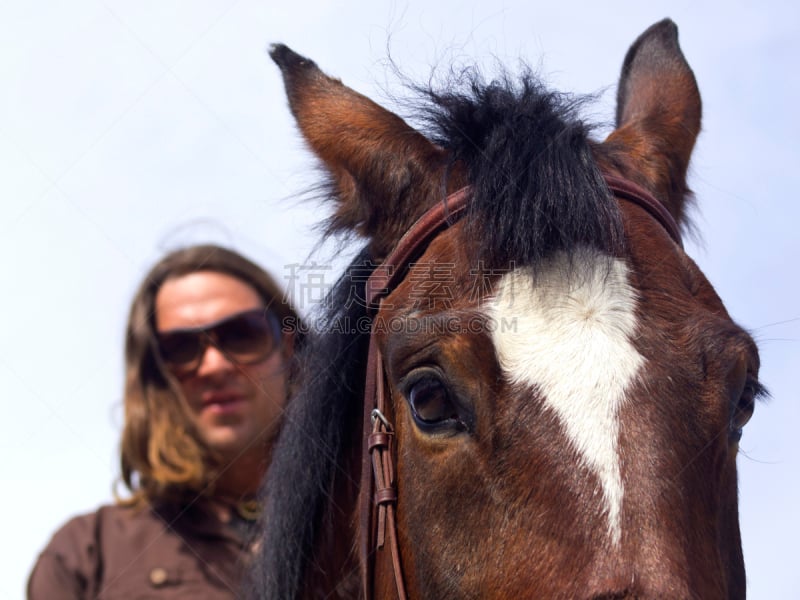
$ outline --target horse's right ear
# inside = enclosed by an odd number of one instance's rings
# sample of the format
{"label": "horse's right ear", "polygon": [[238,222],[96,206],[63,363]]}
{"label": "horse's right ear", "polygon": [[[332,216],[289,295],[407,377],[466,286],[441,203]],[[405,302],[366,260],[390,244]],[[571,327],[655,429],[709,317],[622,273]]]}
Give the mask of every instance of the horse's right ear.
{"label": "horse's right ear", "polygon": [[444,152],[405,123],[402,119],[322,72],[314,62],[297,54],[284,45],[273,45],[269,54],[281,69],[291,110],[307,142],[329,171],[333,188],[339,204],[330,224],[330,231],[354,230],[371,238],[371,247],[374,255],[385,255],[426,208],[432,193],[437,192],[442,180],[436,175],[444,165]]}

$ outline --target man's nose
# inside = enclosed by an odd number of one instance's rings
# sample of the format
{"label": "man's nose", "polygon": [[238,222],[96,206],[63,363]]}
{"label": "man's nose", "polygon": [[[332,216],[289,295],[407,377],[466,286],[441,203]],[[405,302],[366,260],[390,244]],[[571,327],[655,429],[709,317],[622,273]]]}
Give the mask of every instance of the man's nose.
{"label": "man's nose", "polygon": [[208,344],[202,354],[196,375],[200,377],[207,376],[212,376],[216,374],[226,372],[233,369],[234,365],[230,359],[218,348],[212,344]]}

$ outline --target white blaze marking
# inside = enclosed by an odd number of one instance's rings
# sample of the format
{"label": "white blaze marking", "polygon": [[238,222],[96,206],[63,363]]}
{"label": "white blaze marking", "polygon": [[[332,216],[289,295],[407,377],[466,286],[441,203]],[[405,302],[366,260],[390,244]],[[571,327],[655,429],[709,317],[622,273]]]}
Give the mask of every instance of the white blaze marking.
{"label": "white blaze marking", "polygon": [[557,414],[570,440],[586,464],[598,477],[602,487],[610,537],[617,544],[621,534],[620,519],[623,491],[617,447],[619,431],[618,412],[625,398],[625,390],[635,378],[644,360],[630,341],[636,330],[636,294],[628,281],[628,269],[624,262],[608,257],[597,251],[585,248],[574,255],[571,265],[565,254],[558,254],[541,267],[535,282],[527,271],[514,270],[501,278],[494,297],[488,304],[488,314],[495,324],[493,339],[500,364],[512,382],[538,388],[547,406]]}

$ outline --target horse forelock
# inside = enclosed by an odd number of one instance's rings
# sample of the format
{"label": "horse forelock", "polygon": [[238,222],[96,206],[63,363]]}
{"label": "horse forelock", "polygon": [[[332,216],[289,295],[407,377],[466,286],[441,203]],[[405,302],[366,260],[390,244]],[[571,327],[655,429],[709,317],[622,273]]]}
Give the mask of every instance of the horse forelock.
{"label": "horse forelock", "polygon": [[577,247],[594,247],[610,254],[618,254],[623,246],[622,226],[617,204],[609,194],[593,154],[599,148],[588,139],[592,129],[579,119],[580,108],[589,100],[549,91],[528,68],[515,80],[504,71],[489,84],[475,71],[467,71],[459,81],[450,82],[445,92],[425,91],[429,103],[426,111],[429,137],[448,151],[452,162],[463,167],[473,194],[468,217],[467,237],[477,241],[473,257],[493,269],[535,265],[542,259],[558,251],[570,252]]}

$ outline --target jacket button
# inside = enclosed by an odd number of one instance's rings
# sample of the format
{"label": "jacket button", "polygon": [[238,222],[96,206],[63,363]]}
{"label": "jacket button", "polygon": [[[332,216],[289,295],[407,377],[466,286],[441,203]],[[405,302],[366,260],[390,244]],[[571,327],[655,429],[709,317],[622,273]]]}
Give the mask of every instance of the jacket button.
{"label": "jacket button", "polygon": [[151,570],[149,575],[150,581],[153,586],[158,587],[162,586],[167,583],[168,579],[168,574],[165,569],[160,567],[156,567]]}

